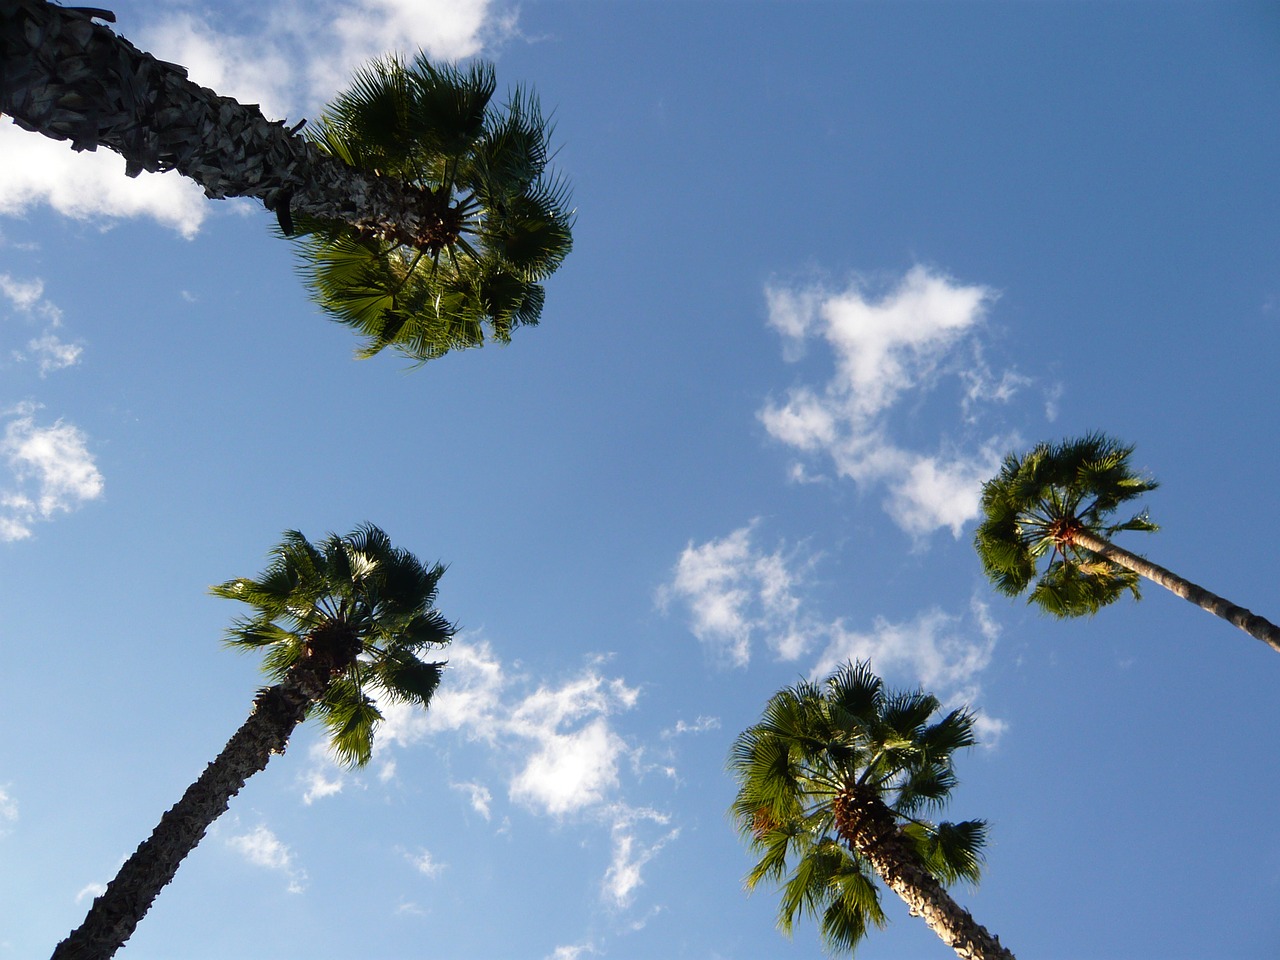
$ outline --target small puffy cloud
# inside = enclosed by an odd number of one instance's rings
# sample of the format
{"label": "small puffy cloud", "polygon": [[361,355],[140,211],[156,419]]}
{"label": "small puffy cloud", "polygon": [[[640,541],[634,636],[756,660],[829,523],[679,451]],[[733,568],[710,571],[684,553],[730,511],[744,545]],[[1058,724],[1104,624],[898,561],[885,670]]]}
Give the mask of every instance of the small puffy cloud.
{"label": "small puffy cloud", "polygon": [[294,867],[292,852],[266,825],[260,825],[246,833],[231,835],[226,841],[228,845],[250,863],[263,868],[284,873],[289,879],[288,891],[294,893],[301,893],[305,887],[306,874]]}
{"label": "small puffy cloud", "polygon": [[34,405],[26,404],[9,413],[10,419],[0,437],[0,458],[9,466],[11,485],[6,489],[0,489],[0,540],[19,540],[30,536],[32,524],[75,509],[84,502],[96,499],[102,495],[104,482],[87,447],[87,438],[79,429],[60,420],[49,426],[37,425],[34,419]]}
{"label": "small puffy cloud", "polygon": [[[918,540],[943,527],[959,538],[964,525],[978,516],[981,482],[990,475],[1008,439],[995,436],[973,448],[950,448],[942,441],[935,450],[917,451],[893,437],[893,415],[907,399],[933,389],[944,374],[958,376],[963,387],[961,412],[967,423],[976,420],[973,411],[982,404],[1005,403],[1031,381],[1012,371],[994,375],[983,361],[977,335],[996,293],[986,287],[962,284],[922,266],[916,266],[878,298],[857,284],[838,292],[819,287],[791,289],[774,285],[765,291],[770,325],[784,337],[784,356],[793,360],[810,339],[826,343],[834,368],[825,386],[798,384],[781,400],[770,401],[757,414],[769,435],[803,454],[828,459],[838,475],[865,486],[886,488],[885,509],[899,526]],[[803,467],[792,466],[792,477],[801,483],[810,477]]]}
{"label": "small puffy cloud", "polygon": [[44,289],[43,281],[38,278],[27,280],[19,280],[6,273],[0,273],[0,294],[4,295],[16,309],[26,312],[33,310],[37,305],[41,303]]}
{"label": "small puffy cloud", "polygon": [[537,737],[540,747],[510,784],[510,794],[512,799],[555,816],[571,813],[600,803],[608,792],[618,785],[617,769],[619,756],[627,750],[625,742],[612,731],[604,718],[597,718],[585,726],[568,733],[559,733],[549,726]]}
{"label": "small puffy cloud", "polygon": [[690,628],[696,637],[727,663],[740,667],[748,665],[753,637],[762,635],[781,660],[794,660],[805,652],[810,639],[797,616],[800,602],[796,594],[803,576],[792,568],[795,558],[779,550],[768,554],[753,545],[754,522],[722,538],[696,545],[691,541],[680,555],[671,581],[657,590],[659,608],[668,609],[673,601],[686,606],[690,617]]}
{"label": "small puffy cloud", "polygon": [[342,793],[346,782],[346,771],[335,763],[327,742],[317,742],[310,747],[309,754],[311,765],[304,775],[306,786],[302,800],[307,805],[312,805],[316,800]]}
{"label": "small puffy cloud", "polygon": [[[451,61],[477,54],[490,40],[500,40],[514,29],[514,15],[497,10],[491,0],[316,0],[307,4],[293,3],[237,7],[241,19],[232,29],[186,10],[165,10],[130,38],[162,60],[184,64],[192,81],[244,102],[259,104],[270,119],[314,113],[347,85],[356,67],[373,57],[392,51],[412,54],[423,48],[434,59]],[[7,119],[0,124],[0,214],[21,215],[34,205],[47,204],[60,214],[78,219],[150,218],[188,238],[195,236],[211,208],[198,185],[175,172],[124,177],[124,159],[109,150],[76,153],[67,144],[19,128]]]}
{"label": "small puffy cloud", "polygon": [[450,787],[465,794],[472,809],[478,813],[486,820],[491,819],[491,811],[492,795],[490,790],[482,784],[470,782],[452,783]]}
{"label": "small puffy cloud", "polygon": [[444,869],[446,865],[436,861],[430,852],[423,847],[412,853],[405,852],[405,856],[409,863],[420,873],[429,878],[436,878]]}

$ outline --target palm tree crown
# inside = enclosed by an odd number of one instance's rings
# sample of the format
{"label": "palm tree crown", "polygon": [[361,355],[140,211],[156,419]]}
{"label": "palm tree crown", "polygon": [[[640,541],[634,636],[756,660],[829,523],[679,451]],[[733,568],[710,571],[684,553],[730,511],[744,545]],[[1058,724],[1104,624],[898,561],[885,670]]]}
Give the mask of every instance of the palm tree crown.
{"label": "palm tree crown", "polygon": [[385,532],[368,524],[345,536],[330,535],[314,546],[298,531],[287,531],[266,571],[257,579],[238,578],[212,588],[215,595],[249,603],[257,612],[234,622],[225,639],[233,647],[264,651],[263,669],[280,683],[305,672],[317,685],[318,697],[312,708],[329,729],[335,754],[346,763],[364,764],[371,756],[373,729],[382,717],[369,692],[377,692],[392,701],[408,701],[426,707],[438,683],[443,663],[419,660],[418,652],[447,643],[455,628],[432,607],[443,566],[425,567],[408,551],[393,547]]}
{"label": "palm tree crown", "polygon": [[330,105],[309,136],[318,149],[352,167],[398,180],[421,191],[421,207],[414,232],[388,227],[361,229],[344,222],[301,219],[292,224],[302,236],[302,268],[318,303],[336,319],[366,335],[365,357],[391,346],[415,360],[426,361],[454,349],[483,345],[486,327],[491,340],[507,342],[515,326],[537,324],[544,301],[542,282],[558,267],[571,248],[572,215],[565,181],[548,171],[550,130],[533,95],[517,89],[502,109],[492,105],[496,82],[491,65],[475,64],[466,69],[433,65],[421,54],[410,64],[394,56],[376,60],[358,72],[351,87]]}
{"label": "palm tree crown", "polygon": [[1139,575],[1076,541],[1082,533],[1105,539],[1123,530],[1157,531],[1144,510],[1117,524],[1108,519],[1123,504],[1157,488],[1157,481],[1134,472],[1128,462],[1134,448],[1097,432],[1084,437],[1055,444],[1041,443],[1021,457],[1011,454],[1006,458],[998,475],[984,485],[981,501],[984,519],[976,531],[975,544],[988,577],[1002,593],[1018,597],[1035,581],[1028,598],[1056,617],[1090,614],[1118,599],[1127,589],[1137,598]]}
{"label": "palm tree crown", "polygon": [[129,938],[162,889],[250,777],[264,769],[274,754],[283,753],[295,728],[314,712],[328,725],[335,754],[346,763],[363,764],[371,757],[373,731],[381,716],[368,691],[374,690],[385,698],[427,705],[439,681],[443,663],[419,660],[422,649],[447,644],[455,629],[432,607],[443,566],[424,567],[409,552],[394,548],[381,529],[367,525],[344,537],[331,535],[315,546],[297,531],[288,531],[261,577],[234,579],[211,589],[214,594],[248,603],[256,612],[235,622],[225,639],[236,648],[263,650],[265,670],[278,682],[257,692],[251,713],[221,751],[120,868],[103,893],[95,899],[83,923],[55,948],[53,960],[108,960]]}
{"label": "palm tree crown", "polygon": [[[935,824],[924,817],[944,804],[956,783],[952,753],[975,743],[972,716],[962,708],[938,718],[939,700],[920,691],[888,692],[867,663],[847,664],[821,685],[804,680],[775,694],[767,703],[761,721],[740,734],[733,746],[729,764],[739,784],[731,812],[746,842],[761,857],[745,879],[749,890],[764,880],[782,884],[779,925],[789,935],[799,914],[818,918],[823,938],[832,949],[852,951],[872,926],[884,926],[885,918],[873,878],[876,874],[930,921],[947,897],[940,884],[978,879],[986,825],[981,821]],[[979,950],[964,956],[1006,956]],[[951,901],[950,907],[972,920]]]}

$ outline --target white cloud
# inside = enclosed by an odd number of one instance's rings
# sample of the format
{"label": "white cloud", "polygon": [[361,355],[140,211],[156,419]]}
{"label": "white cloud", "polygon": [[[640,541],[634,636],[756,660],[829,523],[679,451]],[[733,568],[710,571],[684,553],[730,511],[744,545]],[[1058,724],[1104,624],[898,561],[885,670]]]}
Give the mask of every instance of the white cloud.
{"label": "white cloud", "polygon": [[579,960],[583,957],[597,955],[599,951],[593,943],[589,941],[579,944],[557,946],[552,954],[548,955],[547,960]]}
{"label": "white cloud", "polygon": [[39,336],[28,340],[26,347],[29,354],[13,350],[13,357],[18,360],[37,359],[41,378],[54,371],[78,364],[84,348],[79,343],[68,343],[52,332],[62,324],[62,312],[55,304],[44,298],[44,282],[38,278],[22,280],[5,273],[0,273],[0,294],[9,300],[16,310],[30,321],[43,321],[46,330]]}
{"label": "white cloud", "polygon": [[[540,685],[535,691],[512,701],[507,689],[511,682],[488,642],[453,641],[448,651],[447,679],[426,712],[396,703],[379,705],[386,720],[378,729],[378,744],[408,746],[434,734],[455,731],[471,739],[485,740],[500,750],[517,746],[524,761],[508,785],[511,798],[543,813],[561,816],[599,804],[617,784],[618,761],[630,748],[611,728],[608,716],[634,707],[639,693],[619,679],[607,679],[592,668],[558,686]],[[483,796],[483,811],[488,811],[488,791]],[[472,793],[473,807],[480,794]]]}
{"label": "white cloud", "polygon": [[604,718],[597,718],[585,726],[568,733],[558,733],[553,726],[543,730],[537,738],[541,746],[511,783],[510,792],[512,799],[555,816],[571,813],[599,804],[610,790],[618,785],[617,768],[618,757],[628,749],[624,741],[612,731]]}
{"label": "white cloud", "polygon": [[[412,54],[423,48],[436,60],[455,60],[476,54],[491,40],[499,40],[514,29],[514,15],[498,12],[491,0],[313,0],[260,7],[240,6],[237,12],[245,17],[228,30],[188,11],[166,11],[129,38],[159,58],[186,66],[191,80],[246,103],[258,103],[270,119],[312,114],[349,83],[353,70],[368,59],[394,51]],[[149,217],[189,238],[196,234],[211,209],[198,186],[175,172],[124,177],[124,160],[109,150],[75,153],[68,145],[22,129],[7,121],[0,124],[0,214],[20,215],[36,204],[48,204],[60,214],[78,219]]]}
{"label": "white cloud", "polygon": [[804,654],[810,640],[798,617],[800,602],[795,593],[803,578],[790,567],[792,559],[779,550],[767,554],[752,545],[754,522],[718,540],[712,540],[696,546],[690,541],[679,557],[672,580],[657,591],[657,603],[665,610],[674,599],[689,608],[691,631],[718,656],[733,666],[745,666],[750,661],[752,638],[761,633],[780,659],[793,660]]}
{"label": "white cloud", "polygon": [[239,853],[251,864],[286,874],[289,879],[288,892],[299,893],[304,889],[306,874],[294,867],[292,851],[267,827],[261,824],[249,832],[228,837],[227,844]]}
{"label": "white cloud", "polygon": [[[942,527],[959,537],[964,525],[978,515],[980,487],[999,461],[994,451],[1007,445],[1007,439],[995,436],[973,449],[941,449],[925,452],[910,449],[891,436],[891,417],[907,397],[931,390],[945,373],[958,375],[965,387],[960,411],[971,423],[976,405],[1007,401],[1030,380],[1009,370],[996,376],[987,368],[975,337],[996,294],[986,287],[961,284],[918,265],[878,299],[856,284],[839,293],[816,287],[793,290],[775,286],[766,290],[770,325],[784,337],[784,356],[793,360],[811,337],[825,341],[834,363],[833,375],[821,389],[802,384],[791,389],[784,400],[767,403],[757,414],[769,435],[806,455],[829,458],[837,473],[861,485],[883,485],[888,491],[884,506],[897,524],[918,539]],[[809,479],[802,466],[790,468],[798,483]]]}
{"label": "white cloud", "polygon": [[928,690],[940,694],[971,684],[976,676],[989,665],[995,643],[995,636],[978,628],[976,637],[963,618],[933,608],[906,622],[892,623],[881,617],[875,618],[871,631],[849,630],[841,620],[831,626],[827,645],[811,670],[814,676],[826,676],[847,660],[869,660],[878,673],[905,674]]}
{"label": "white cloud", "polygon": [[54,334],[48,333],[28,341],[27,348],[38,363],[41,377],[49,373],[75,365],[79,362],[84,348],[79,344],[64,342]]}
{"label": "white cloud", "polygon": [[207,214],[207,202],[198,186],[175,172],[160,174],[144,173],[135,179],[124,176],[124,159],[109,150],[74,153],[66,142],[55,141],[38,134],[22,130],[6,118],[0,121],[0,215],[23,215],[34,205],[47,204],[61,215],[80,220],[149,217],[189,238],[195,235]]}
{"label": "white cloud", "polygon": [[25,312],[30,311],[38,305],[42,299],[44,287],[43,281],[38,278],[24,281],[16,279],[6,273],[0,273],[0,292],[18,309]]}
{"label": "white cloud", "polygon": [[35,406],[25,404],[8,412],[11,417],[0,440],[0,455],[8,464],[15,485],[6,490],[0,490],[0,540],[20,540],[31,535],[31,524],[75,509],[83,502],[100,498],[104,486],[103,479],[87,447],[87,438],[79,429],[60,420],[49,426],[37,426],[32,415]]}
{"label": "white cloud", "polygon": [[669,816],[645,807],[640,809],[618,805],[612,811],[613,822],[611,832],[613,856],[605,877],[603,895],[616,909],[630,906],[635,892],[643,882],[641,872],[643,867],[657,855],[665,845],[678,837],[679,829],[668,830],[660,838],[646,843],[639,836],[637,826],[646,822],[665,827],[669,822]]}
{"label": "white cloud", "polygon": [[416,853],[405,853],[405,857],[414,868],[428,878],[435,878],[445,869],[445,865],[436,861],[430,852],[424,848],[420,848]]}
{"label": "white cloud", "polygon": [[80,889],[75,895],[74,902],[79,904],[85,901],[94,899],[107,891],[106,885],[98,883],[89,883]]}
{"label": "white cloud", "polygon": [[809,674],[816,679],[826,677],[847,661],[870,661],[873,670],[888,680],[901,677],[906,684],[918,685],[950,706],[968,705],[975,714],[975,728],[982,743],[993,746],[1008,727],[1005,721],[989,716],[975,706],[981,698],[980,675],[989,666],[1000,632],[985,604],[975,598],[967,616],[949,614],[933,607],[907,622],[894,623],[878,616],[870,631],[849,630],[841,620],[832,624],[828,631],[828,642]]}
{"label": "white cloud", "polygon": [[304,781],[307,785],[302,798],[305,805],[312,805],[316,800],[342,793],[347,779],[345,769],[337,764],[326,740],[312,744],[309,750],[311,766],[304,775]]}
{"label": "white cloud", "polygon": [[[395,704],[379,704],[387,720],[377,734],[376,750],[409,746],[426,739],[452,733],[488,745],[509,768],[508,799],[536,813],[557,818],[575,818],[609,825],[613,854],[602,883],[602,897],[618,906],[625,905],[641,882],[641,870],[676,833],[669,830],[655,840],[644,836],[645,824],[665,826],[668,816],[648,808],[632,808],[621,799],[623,770],[628,766],[640,775],[639,752],[614,729],[612,718],[637,706],[640,690],[600,672],[601,658],[561,683],[540,683],[529,693],[527,678],[511,675],[486,640],[455,639],[449,648],[446,678],[428,710],[407,710]],[[493,792],[477,782],[455,782],[450,785],[464,794],[473,808],[487,820],[492,816]]]}
{"label": "white cloud", "polygon": [[10,831],[11,825],[18,820],[18,806],[17,802],[8,791],[8,787],[0,787],[0,837],[7,835]]}
{"label": "white cloud", "polygon": [[688,733],[700,733],[722,728],[720,718],[699,715],[693,723],[687,723],[682,720],[678,720],[674,727],[663,731],[661,735],[665,740]]}
{"label": "white cloud", "polygon": [[471,807],[486,820],[491,819],[491,810],[492,794],[488,788],[478,783],[467,782],[465,783],[452,783],[451,787],[466,794]]}

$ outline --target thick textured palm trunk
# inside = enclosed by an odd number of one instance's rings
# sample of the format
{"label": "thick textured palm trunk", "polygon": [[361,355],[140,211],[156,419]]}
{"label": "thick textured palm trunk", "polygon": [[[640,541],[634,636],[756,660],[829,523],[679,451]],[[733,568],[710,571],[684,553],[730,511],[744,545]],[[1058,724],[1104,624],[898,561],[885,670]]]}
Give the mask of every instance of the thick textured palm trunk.
{"label": "thick textured palm trunk", "polygon": [[58,7],[42,0],[0,0],[0,112],[10,115],[19,126],[71,144],[76,151],[107,147],[125,157],[127,175],[174,169],[196,181],[209,197],[255,196],[278,215],[287,233],[291,223],[290,212],[319,219],[345,221],[369,234],[408,237],[425,236],[439,218],[430,193],[393,180],[357,171],[327,156],[278,121],[268,121],[255,105],[245,105],[187,80],[185,69],[144,53],[91,18],[104,18],[105,11]]}
{"label": "thick textured palm trunk", "polygon": [[1163,567],[1115,545],[1084,530],[1072,531],[1072,542],[1164,587],[1180,597],[1223,619],[1280,652],[1280,627],[1261,617],[1175,574]]}
{"label": "thick textured palm trunk", "polygon": [[873,791],[855,788],[835,798],[833,808],[837,830],[846,843],[869,862],[878,875],[908,906],[913,915],[921,916],[930,928],[963,960],[1014,960],[1014,955],[952,899],[936,878],[925,869],[910,842],[897,827],[893,813]]}
{"label": "thick textured palm trunk", "polygon": [[107,960],[126,942],[163,887],[173,879],[183,859],[196,847],[214,821],[228,808],[229,802],[251,776],[265,768],[273,753],[282,753],[293,730],[305,717],[309,705],[325,693],[324,677],[304,661],[283,683],[262,690],[255,699],[253,712],[175,806],[164,814],[155,830],[123,865],[104,893],[95,899],[84,922],[54,949],[53,960]]}

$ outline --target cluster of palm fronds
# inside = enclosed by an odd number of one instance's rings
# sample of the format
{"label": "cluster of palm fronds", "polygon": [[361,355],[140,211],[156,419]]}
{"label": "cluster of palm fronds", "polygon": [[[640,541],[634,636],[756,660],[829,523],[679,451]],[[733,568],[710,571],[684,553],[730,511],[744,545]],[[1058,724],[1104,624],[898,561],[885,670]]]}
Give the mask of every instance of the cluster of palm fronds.
{"label": "cluster of palm fronds", "polygon": [[538,323],[545,297],[542,282],[557,269],[571,248],[572,215],[566,181],[549,171],[549,127],[533,94],[517,89],[502,108],[494,108],[495,79],[491,65],[475,64],[466,69],[432,65],[421,55],[410,64],[392,56],[361,69],[349,90],[332,103],[310,135],[318,148],[356,168],[397,179],[422,191],[418,231],[362,230],[342,222],[297,221],[302,247],[301,269],[318,302],[329,314],[365,335],[364,357],[390,346],[420,362],[452,350],[481,345],[487,338],[506,343],[515,327]]}

